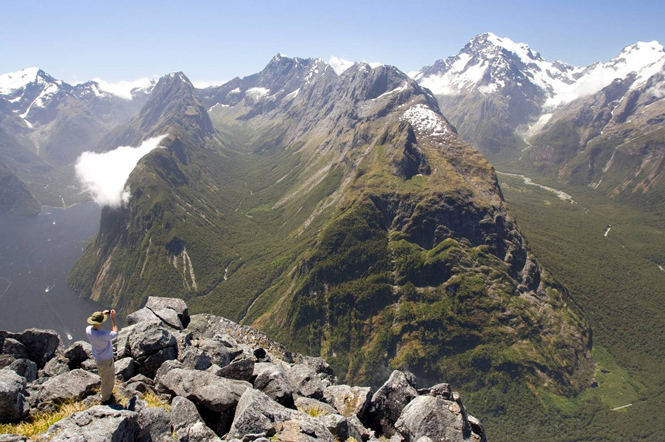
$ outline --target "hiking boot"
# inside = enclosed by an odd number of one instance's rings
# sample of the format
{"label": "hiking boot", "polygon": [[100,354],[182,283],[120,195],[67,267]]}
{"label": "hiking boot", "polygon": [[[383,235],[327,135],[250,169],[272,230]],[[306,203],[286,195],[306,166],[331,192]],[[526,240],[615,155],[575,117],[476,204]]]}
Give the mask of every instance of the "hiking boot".
{"label": "hiking boot", "polygon": [[101,401],[101,405],[108,405],[115,404],[116,402],[116,400],[113,394],[111,394],[111,396],[106,400]]}

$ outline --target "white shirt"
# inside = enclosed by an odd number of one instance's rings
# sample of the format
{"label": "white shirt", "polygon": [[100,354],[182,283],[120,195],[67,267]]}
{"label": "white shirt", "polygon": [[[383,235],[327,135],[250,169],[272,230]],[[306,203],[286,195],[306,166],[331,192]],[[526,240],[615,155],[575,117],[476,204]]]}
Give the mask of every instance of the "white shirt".
{"label": "white shirt", "polygon": [[95,330],[91,324],[86,329],[87,338],[91,345],[92,349],[92,354],[95,359],[104,360],[113,359],[113,348],[111,342],[111,340],[117,337],[118,333],[113,331],[111,332],[104,330]]}

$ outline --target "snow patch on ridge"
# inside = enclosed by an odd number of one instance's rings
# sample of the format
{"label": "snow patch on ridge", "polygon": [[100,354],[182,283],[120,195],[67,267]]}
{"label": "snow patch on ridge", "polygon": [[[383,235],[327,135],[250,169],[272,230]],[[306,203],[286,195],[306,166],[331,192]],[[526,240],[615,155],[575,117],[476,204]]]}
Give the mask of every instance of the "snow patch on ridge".
{"label": "snow patch on ridge", "polygon": [[335,73],[339,76],[340,75],[354,65],[356,63],[351,61],[339,58],[335,56],[331,56],[328,63],[333,69]]}
{"label": "snow patch on ridge", "polygon": [[417,104],[404,112],[400,118],[400,121],[408,121],[418,133],[430,136],[442,135],[446,134],[448,130],[442,117],[423,104]]}
{"label": "snow patch on ridge", "polygon": [[246,91],[246,95],[253,99],[254,100],[258,100],[265,96],[269,93],[269,89],[268,89],[261,87],[253,87],[255,88],[251,88]]}
{"label": "snow patch on ridge", "polygon": [[138,147],[126,146],[121,146],[111,151],[102,153],[84,152],[78,158],[75,165],[76,175],[84,190],[90,193],[94,201],[101,206],[108,206],[116,208],[129,201],[130,192],[126,185],[127,179],[141,158],[157,147],[167,134],[144,140]]}

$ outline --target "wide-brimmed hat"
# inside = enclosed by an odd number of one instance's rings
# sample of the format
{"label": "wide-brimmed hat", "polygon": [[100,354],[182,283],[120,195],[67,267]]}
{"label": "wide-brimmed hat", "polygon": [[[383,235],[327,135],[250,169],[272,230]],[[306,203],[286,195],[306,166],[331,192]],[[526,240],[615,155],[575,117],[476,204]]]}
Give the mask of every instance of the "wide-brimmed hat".
{"label": "wide-brimmed hat", "polygon": [[88,323],[92,325],[98,325],[103,323],[107,320],[107,316],[102,312],[101,311],[97,311],[92,314],[87,320]]}

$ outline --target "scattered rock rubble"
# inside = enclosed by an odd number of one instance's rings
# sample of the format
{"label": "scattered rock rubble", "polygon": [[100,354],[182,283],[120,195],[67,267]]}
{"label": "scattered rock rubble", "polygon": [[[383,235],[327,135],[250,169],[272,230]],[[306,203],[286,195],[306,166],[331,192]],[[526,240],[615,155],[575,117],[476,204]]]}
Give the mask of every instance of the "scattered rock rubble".
{"label": "scattered rock rubble", "polygon": [[[292,353],[260,332],[227,319],[205,314],[190,316],[186,305],[181,299],[150,297],[144,308],[128,316],[129,326],[123,328],[115,341],[116,379],[115,395],[129,405],[100,406],[98,392],[100,381],[88,342],[77,342],[65,349],[55,331],[33,329],[20,333],[0,331],[0,422],[16,422],[26,419],[31,412],[52,410],[61,401],[80,400],[92,407],[60,420],[38,437],[53,441],[153,441],[210,442],[223,440],[241,442],[277,440],[307,442],[377,442],[381,436],[395,442],[486,441],[485,432],[479,420],[468,414],[458,395],[446,383],[419,390],[411,372],[394,371],[384,385],[374,393],[371,388],[339,385],[325,360]],[[170,411],[150,406],[141,398],[150,390],[170,403]],[[30,440],[20,436],[1,435],[0,440]]]}

